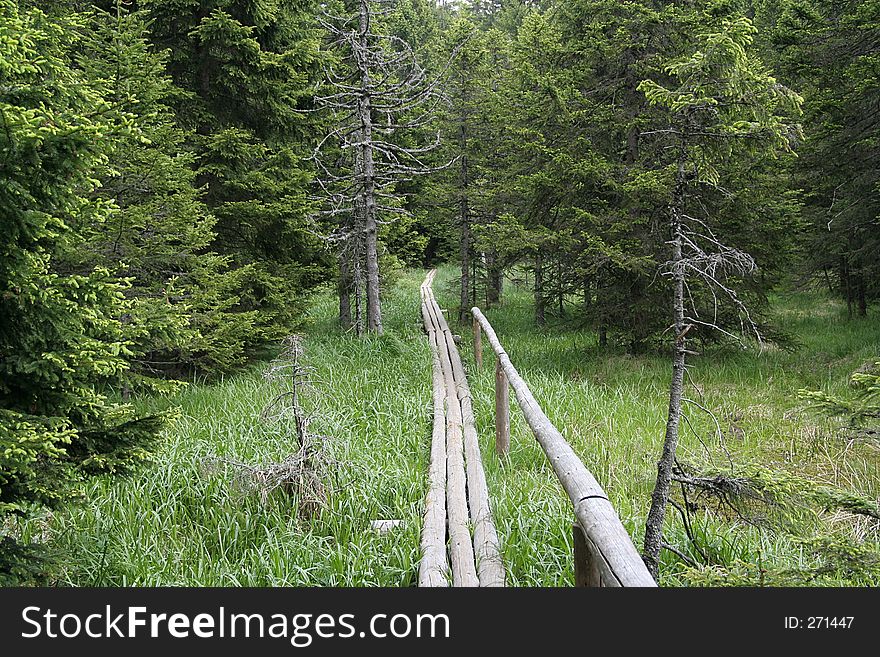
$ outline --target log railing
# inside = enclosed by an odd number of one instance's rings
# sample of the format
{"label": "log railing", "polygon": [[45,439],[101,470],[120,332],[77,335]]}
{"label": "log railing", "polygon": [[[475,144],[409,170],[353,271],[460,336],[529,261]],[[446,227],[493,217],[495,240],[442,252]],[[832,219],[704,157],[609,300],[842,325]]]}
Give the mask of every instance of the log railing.
{"label": "log railing", "polygon": [[500,455],[506,454],[509,444],[509,415],[508,386],[513,389],[519,406],[532,432],[548,458],[555,472],[572,503],[577,522],[574,527],[575,584],[582,586],[597,586],[652,587],[656,585],[605,492],[559,431],[549,420],[510,360],[491,325],[478,307],[471,310],[474,318],[474,346],[476,363],[482,363],[482,333],[484,333],[496,356],[496,449]]}

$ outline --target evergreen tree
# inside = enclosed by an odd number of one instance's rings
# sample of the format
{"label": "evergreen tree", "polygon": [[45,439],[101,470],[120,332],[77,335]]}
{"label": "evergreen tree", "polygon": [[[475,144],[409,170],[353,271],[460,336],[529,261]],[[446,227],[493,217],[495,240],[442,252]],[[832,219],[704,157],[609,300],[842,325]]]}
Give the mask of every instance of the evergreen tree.
{"label": "evergreen tree", "polygon": [[665,85],[649,79],[638,85],[651,103],[666,110],[669,122],[663,133],[671,154],[660,179],[667,185],[669,202],[668,230],[671,253],[662,273],[671,281],[673,326],[672,375],[666,432],[645,533],[644,558],[650,572],[657,578],[664,520],[678,439],[690,330],[702,327],[726,331],[717,313],[701,313],[694,292],[702,286],[714,298],[713,309],[726,300],[742,315],[744,326],[761,336],[735,289],[736,276],[750,275],[756,267],[752,256],[719,240],[715,232],[716,217],[709,213],[704,199],[708,190],[715,191],[724,181],[725,169],[735,164],[738,158],[761,156],[771,158],[790,149],[799,137],[799,127],[790,120],[799,110],[801,98],[777,82],[750,50],[756,28],[747,18],[732,19],[723,19],[718,30],[703,34],[701,48],[692,55],[670,63],[666,69],[672,79]]}
{"label": "evergreen tree", "polygon": [[803,246],[811,275],[829,283],[831,291],[846,300],[850,314],[866,315],[869,302],[880,298],[880,192],[880,167],[878,163],[880,128],[877,107],[880,102],[880,55],[876,52],[880,35],[880,1],[790,0],[779,10],[773,34],[781,66],[788,81],[802,90],[806,99],[805,110],[806,139],[795,173],[798,184],[803,188],[804,214],[811,227]]}
{"label": "evergreen tree", "polygon": [[126,328],[134,342],[134,368],[129,378],[155,386],[154,376],[177,376],[195,369],[202,373],[225,372],[242,363],[249,347],[264,341],[257,310],[239,310],[240,295],[252,271],[251,264],[228,272],[229,256],[220,256],[208,250],[215,236],[213,219],[201,199],[202,190],[195,186],[195,156],[186,149],[186,132],[179,127],[169,106],[180,93],[165,72],[166,56],[155,52],[148,43],[144,11],[130,12],[120,0],[113,1],[107,9],[93,8],[83,32],[77,63],[94,85],[101,85],[105,97],[112,99],[115,122],[127,122],[129,130],[109,143],[109,159],[100,172],[101,186],[93,194],[113,205],[107,220],[77,226],[80,240],[70,246],[66,258],[72,271],[83,271],[99,265],[130,281],[125,295],[133,301],[131,310],[125,317]]}
{"label": "evergreen tree", "polygon": [[475,188],[485,169],[485,156],[491,143],[486,131],[490,76],[489,70],[487,34],[478,31],[476,25],[465,17],[461,16],[454,20],[444,34],[445,42],[443,50],[452,60],[444,85],[447,102],[442,118],[444,139],[439,157],[453,162],[430,192],[439,200],[436,214],[445,220],[442,224],[446,229],[458,235],[458,258],[460,267],[459,321],[463,321],[470,308],[476,304],[478,254],[475,247],[474,224],[478,221]]}
{"label": "evergreen tree", "polygon": [[355,301],[355,325],[359,335],[367,331],[379,334],[383,333],[380,290],[380,225],[392,223],[402,213],[402,197],[396,186],[435,170],[426,161],[426,155],[439,146],[439,140],[425,143],[418,138],[434,122],[438,81],[429,77],[410,44],[387,29],[379,17],[391,10],[388,0],[359,0],[351,5],[326,9],[322,23],[329,37],[331,50],[338,55],[335,66],[327,70],[326,90],[316,100],[330,115],[331,128],[316,150],[316,159],[321,170],[318,180],[325,208],[322,214],[336,224],[332,240],[340,243],[340,317],[344,326],[350,315],[346,301],[353,294]]}
{"label": "evergreen tree", "polygon": [[215,219],[213,250],[230,257],[232,266],[242,268],[237,284],[235,311],[256,311],[252,318],[261,338],[277,337],[297,321],[303,308],[304,293],[326,280],[328,264],[322,242],[310,232],[308,218],[312,208],[308,198],[310,172],[305,162],[317,136],[316,115],[310,112],[314,86],[320,72],[318,27],[315,22],[315,3],[290,0],[258,0],[246,3],[229,0],[195,0],[182,4],[176,0],[146,0],[141,4],[149,12],[151,39],[158,48],[169,50],[167,68],[175,84],[184,91],[172,105],[197,160],[197,187],[205,187],[204,200]]}
{"label": "evergreen tree", "polygon": [[[137,418],[129,407],[110,403],[102,388],[125,372],[132,347],[118,319],[132,309],[124,294],[125,285],[103,268],[75,274],[57,271],[59,259],[75,236],[74,227],[109,219],[108,204],[90,195],[96,184],[94,172],[108,161],[108,142],[130,131],[130,123],[110,120],[117,109],[71,60],[69,51],[76,46],[80,18],[73,14],[63,22],[50,20],[40,10],[20,10],[13,0],[1,0],[0,33],[0,189],[0,389],[0,515],[27,513],[35,505],[55,505],[74,494],[76,484],[86,475],[99,472],[125,472],[148,455],[146,449],[156,437],[161,419],[156,417]],[[4,583],[26,579],[29,568],[20,558],[23,549],[11,536],[0,536],[0,578]]]}

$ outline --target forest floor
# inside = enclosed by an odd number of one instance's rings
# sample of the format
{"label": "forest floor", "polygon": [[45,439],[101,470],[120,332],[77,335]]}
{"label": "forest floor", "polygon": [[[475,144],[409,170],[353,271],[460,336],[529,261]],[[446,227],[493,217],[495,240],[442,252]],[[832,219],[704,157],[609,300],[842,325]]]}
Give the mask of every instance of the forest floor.
{"label": "forest floor", "polygon": [[[65,560],[57,585],[324,586],[413,586],[416,580],[431,431],[431,354],[421,328],[418,290],[424,272],[406,273],[383,302],[386,336],[361,339],[343,333],[335,323],[336,302],[329,294],[318,298],[302,330],[313,390],[304,405],[314,411],[312,430],[328,437],[327,452],[333,461],[328,506],[318,516],[301,518],[292,499],[279,490],[265,498],[241,493],[232,469],[216,463],[215,456],[257,465],[284,460],[294,449],[289,425],[261,419],[261,411],[279,391],[278,384],[265,377],[266,363],[213,385],[193,384],[171,397],[139,400],[148,408],[175,406],[181,410],[153,464],[128,480],[100,479],[88,487],[86,499],[62,512],[28,523],[24,536],[51,536]],[[880,321],[847,318],[843,307],[818,294],[797,293],[774,298],[775,317],[801,342],[798,351],[714,349],[693,360],[688,395],[715,415],[691,408],[690,427],[683,435],[678,459],[698,470],[758,482],[761,498],[735,512],[710,500],[689,499],[690,538],[675,510],[667,520],[667,541],[700,566],[691,566],[666,550],[661,570],[661,585],[728,584],[880,584],[880,533],[878,520],[846,511],[861,502],[880,499],[880,452],[877,441],[859,438],[805,409],[797,390],[815,388],[846,395],[850,372],[880,356]],[[529,290],[508,282],[503,306],[486,311],[508,353],[544,409],[604,487],[639,549],[666,418],[669,362],[661,353],[635,357],[614,349],[598,350],[595,333],[554,317],[544,329],[534,327]],[[475,371],[468,328],[451,324],[464,335],[461,350],[469,377],[489,488],[510,586],[568,586],[573,582],[570,503],[516,408],[512,409],[511,452],[503,462],[494,455],[494,365],[490,349],[481,370]],[[443,267],[434,286],[441,306],[450,308],[455,298],[453,268]],[[401,526],[381,535],[370,528],[372,520],[401,519]]]}

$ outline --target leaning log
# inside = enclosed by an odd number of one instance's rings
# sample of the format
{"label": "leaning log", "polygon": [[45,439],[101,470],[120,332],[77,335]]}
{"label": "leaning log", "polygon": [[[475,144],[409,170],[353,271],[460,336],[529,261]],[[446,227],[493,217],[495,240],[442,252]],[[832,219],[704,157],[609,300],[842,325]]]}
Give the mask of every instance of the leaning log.
{"label": "leaning log", "polygon": [[652,587],[656,585],[604,491],[565,439],[544,413],[502,346],[491,325],[479,309],[475,307],[472,312],[477,319],[500,363],[514,392],[525,419],[546,455],[573,505],[576,518],[584,532],[605,586],[633,586]]}

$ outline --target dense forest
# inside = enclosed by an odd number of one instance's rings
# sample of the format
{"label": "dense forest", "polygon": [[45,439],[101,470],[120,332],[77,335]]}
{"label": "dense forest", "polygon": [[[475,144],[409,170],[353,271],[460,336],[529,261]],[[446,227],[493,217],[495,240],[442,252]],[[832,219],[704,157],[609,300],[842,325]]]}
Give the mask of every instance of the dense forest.
{"label": "dense forest", "polygon": [[[309,325],[311,309],[331,298],[334,334],[381,351],[407,348],[388,327],[400,312],[399,290],[412,270],[442,266],[451,321],[469,331],[471,308],[527,308],[521,319],[535,335],[591,335],[589,359],[659,358],[665,365],[660,422],[642,499],[634,500],[631,528],[651,575],[662,580],[668,545],[690,566],[718,566],[688,520],[695,510],[672,495],[683,482],[714,482],[722,497],[740,480],[717,473],[687,473],[677,457],[678,442],[691,425],[689,392],[691,364],[745,351],[778,354],[806,363],[814,358],[773,300],[794,292],[816,304],[840,304],[843,321],[875,326],[880,292],[880,2],[845,0],[583,0],[438,2],[419,0],[0,0],[0,520],[0,583],[52,582],[58,547],[23,538],[21,525],[77,505],[95,480],[113,483],[143,473],[182,420],[174,398],[183,389],[227,381],[275,355],[283,339]],[[791,400],[830,416],[876,456],[880,404],[880,354],[873,353],[839,395],[816,384]],[[854,569],[838,581],[875,582],[878,553],[876,473],[867,489],[813,487],[818,506],[849,510],[874,524],[860,526],[861,541],[823,536],[825,550]],[[681,519],[690,550],[670,545],[668,526]]]}

